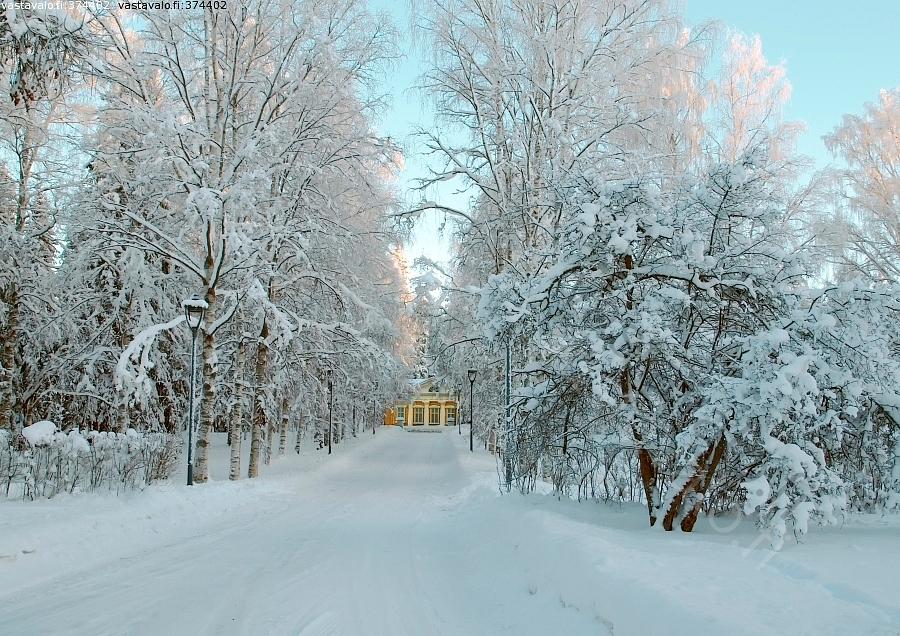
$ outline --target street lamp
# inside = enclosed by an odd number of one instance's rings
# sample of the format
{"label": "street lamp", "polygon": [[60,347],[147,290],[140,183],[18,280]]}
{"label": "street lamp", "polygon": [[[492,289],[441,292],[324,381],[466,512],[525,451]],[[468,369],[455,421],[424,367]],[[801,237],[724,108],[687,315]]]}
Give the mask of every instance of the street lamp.
{"label": "street lamp", "polygon": [[475,369],[469,369],[467,373],[470,386],[470,452],[474,452],[473,445],[473,429],[474,421],[473,414],[474,416],[473,393],[474,383],[477,372]]}
{"label": "street lamp", "polygon": [[373,402],[373,436],[375,433],[375,429],[377,421],[377,393],[379,385],[378,381],[375,381],[374,385]]}
{"label": "street lamp", "polygon": [[193,485],[193,443],[192,436],[194,424],[193,420],[194,410],[193,401],[194,397],[195,363],[196,336],[202,322],[204,312],[208,305],[205,301],[195,296],[182,302],[187,324],[191,331],[191,358],[189,392],[188,450],[187,457],[187,486]]}
{"label": "street lamp", "polygon": [[461,435],[461,411],[460,396],[461,392],[459,388],[456,388],[456,412],[455,416],[458,427],[458,434]]}
{"label": "street lamp", "polygon": [[328,431],[328,454],[332,454],[332,446],[333,428],[332,421],[333,399],[333,394],[332,369],[326,369],[326,375],[329,394],[329,408]]}

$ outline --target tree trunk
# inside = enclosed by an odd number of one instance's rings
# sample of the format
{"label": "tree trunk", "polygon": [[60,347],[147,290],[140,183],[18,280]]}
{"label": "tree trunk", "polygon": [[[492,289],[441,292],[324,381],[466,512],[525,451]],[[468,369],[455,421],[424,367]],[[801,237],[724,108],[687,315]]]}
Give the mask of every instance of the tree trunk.
{"label": "tree trunk", "polygon": [[177,428],[174,415],[174,408],[167,382],[157,380],[155,384],[158,396],[162,407],[163,425],[164,430],[169,433],[175,433]]}
{"label": "tree trunk", "polygon": [[335,414],[338,417],[339,421],[333,424],[334,433],[335,435],[334,440],[334,444],[338,444],[341,442],[343,435],[343,427],[344,423],[343,414],[339,412]]}
{"label": "tree trunk", "polygon": [[12,414],[15,402],[14,393],[15,354],[18,326],[18,313],[19,309],[18,290],[15,282],[10,282],[3,291],[3,301],[7,309],[7,319],[5,327],[0,332],[2,339],[0,343],[0,430],[14,431],[15,426],[15,419]]}
{"label": "tree trunk", "polygon": [[242,411],[245,355],[245,345],[242,333],[242,311],[238,307],[235,328],[238,335],[238,339],[235,362],[234,405],[229,429],[231,440],[230,472],[229,480],[239,480],[240,468],[243,417]]}
{"label": "tree trunk", "polygon": [[256,387],[255,392],[250,457],[250,462],[248,470],[248,477],[253,478],[258,476],[260,448],[262,443],[263,431],[266,425],[266,415],[262,388],[266,377],[267,347],[266,340],[268,336],[267,320],[264,318],[258,342],[255,375],[255,381]]}
{"label": "tree trunk", "polygon": [[271,419],[267,419],[266,434],[267,436],[265,450],[265,458],[264,460],[266,465],[270,465],[273,452],[274,440],[274,427],[275,421]]}
{"label": "tree trunk", "polygon": [[[632,430],[633,436],[638,446],[637,451],[639,463],[639,472],[642,485],[647,502],[650,526],[654,526],[657,520],[656,513],[657,488],[656,484],[657,476],[657,468],[652,455],[648,449],[643,446],[644,438],[632,423]],[[624,368],[621,375],[621,389],[625,403],[630,403],[631,399],[630,388],[630,380],[627,368]]]}
{"label": "tree trunk", "polygon": [[287,442],[287,433],[289,421],[289,405],[286,392],[282,397],[282,410],[281,425],[279,449],[279,456],[284,456]]}
{"label": "tree trunk", "polygon": [[[634,438],[638,446],[637,450],[639,462],[640,477],[647,501],[650,526],[654,526],[657,519],[655,508],[657,503],[657,487],[656,483],[658,471],[652,455],[644,445],[643,437],[632,421],[632,430]],[[628,364],[622,370],[620,377],[620,387],[623,399],[626,404],[632,404],[632,384]],[[623,256],[623,263],[625,270],[623,278],[627,278],[627,271],[633,270],[633,258],[629,253]],[[633,311],[633,295],[631,287],[626,290],[626,302],[625,307],[628,312]]]}
{"label": "tree trunk", "polygon": [[297,424],[297,428],[295,448],[295,452],[299,455],[301,450],[301,443],[303,424],[302,413],[298,413]]}
{"label": "tree trunk", "polygon": [[657,472],[655,463],[649,451],[644,448],[638,448],[638,453],[640,472],[640,476],[647,500],[648,507],[649,521],[651,526],[655,525],[657,518],[654,508],[656,501],[656,482]]}
{"label": "tree trunk", "polygon": [[[265,449],[265,464],[269,466],[274,450],[274,431],[277,420],[267,418],[266,425],[267,439]],[[268,279],[267,292],[269,301],[276,305],[277,302],[277,295],[275,289],[275,281],[273,276]],[[261,379],[258,386],[261,390],[264,386],[264,379]],[[277,396],[273,395],[273,399],[272,406],[274,407],[276,403],[274,400]],[[259,394],[265,396],[264,391]]]}
{"label": "tree trunk", "polygon": [[[683,507],[687,505],[691,506],[683,514],[680,525],[683,532],[691,532],[697,520],[702,502],[702,497],[708,489],[717,466],[724,454],[726,447],[726,441],[723,433],[717,441],[710,443],[708,447],[697,459],[693,475],[671,501],[663,521],[663,528],[669,532],[673,529],[675,521],[682,512]],[[692,493],[699,496],[691,497]]]}
{"label": "tree trunk", "polygon": [[[122,392],[117,392],[116,396],[117,400],[117,407],[115,415],[115,420],[108,430],[122,433],[127,430],[127,421],[128,417],[127,398]],[[128,343],[129,336],[125,327],[128,323],[130,318],[132,303],[129,301],[123,308],[122,328],[118,334],[119,346],[122,351]]]}
{"label": "tree trunk", "polygon": [[128,427],[128,417],[127,398],[120,394],[118,397],[118,401],[115,430],[120,433],[124,433]]}
{"label": "tree trunk", "polygon": [[215,347],[215,335],[210,328],[216,314],[216,305],[215,288],[210,288],[207,292],[205,297],[208,307],[205,311],[207,326],[202,332],[202,394],[200,424],[197,441],[196,464],[194,470],[194,483],[204,483],[208,481],[208,462],[210,438],[213,427],[214,410],[216,394],[217,366]]}

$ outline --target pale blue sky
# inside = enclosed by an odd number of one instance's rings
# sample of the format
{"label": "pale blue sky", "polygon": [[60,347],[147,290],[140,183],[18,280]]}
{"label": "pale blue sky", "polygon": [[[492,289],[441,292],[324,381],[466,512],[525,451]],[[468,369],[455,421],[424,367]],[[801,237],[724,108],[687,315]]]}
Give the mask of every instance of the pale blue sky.
{"label": "pale blue sky", "polygon": [[[786,118],[803,120],[809,128],[799,139],[799,151],[815,158],[817,167],[823,167],[830,159],[821,140],[848,113],[860,113],[864,103],[877,100],[879,90],[900,86],[900,0],[857,0],[853,2],[830,0],[685,0],[686,16],[691,25],[711,18],[718,19],[728,28],[760,36],[764,55],[770,63],[781,61],[787,66],[787,77],[793,88],[785,114]],[[420,57],[412,47],[406,46],[408,57],[390,74],[395,107],[387,113],[379,128],[399,141],[407,150],[407,168],[401,176],[400,187],[405,189],[410,180],[421,174],[422,166],[416,155],[419,150],[409,135],[416,123],[427,127],[431,114],[418,103],[418,98],[410,90],[419,72]],[[433,214],[419,221],[414,239],[407,249],[409,260],[423,254],[440,261],[447,258],[447,245],[437,234],[444,217]],[[388,9],[404,30],[408,25],[405,0],[372,0],[372,4]],[[463,203],[459,197],[453,198],[448,187],[445,191],[429,193],[429,198]]]}
{"label": "pale blue sky", "polygon": [[770,63],[785,62],[787,77],[793,88],[785,113],[786,118],[804,120],[810,129],[799,140],[799,152],[813,156],[819,168],[830,160],[820,138],[839,124],[844,113],[861,113],[864,102],[877,101],[879,90],[900,86],[900,0],[750,0],[743,2],[724,0],[686,0],[686,14],[692,24],[711,18],[719,19],[729,28],[760,36],[764,55]]}

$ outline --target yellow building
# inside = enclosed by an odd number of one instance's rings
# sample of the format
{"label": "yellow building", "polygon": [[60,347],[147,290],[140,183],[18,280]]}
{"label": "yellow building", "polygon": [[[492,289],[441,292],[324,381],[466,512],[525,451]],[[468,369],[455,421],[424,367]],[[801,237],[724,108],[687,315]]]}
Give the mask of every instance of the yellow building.
{"label": "yellow building", "polygon": [[415,379],[410,382],[410,393],[385,412],[384,425],[412,426],[456,426],[458,414],[458,404],[459,392],[441,387],[432,379]]}

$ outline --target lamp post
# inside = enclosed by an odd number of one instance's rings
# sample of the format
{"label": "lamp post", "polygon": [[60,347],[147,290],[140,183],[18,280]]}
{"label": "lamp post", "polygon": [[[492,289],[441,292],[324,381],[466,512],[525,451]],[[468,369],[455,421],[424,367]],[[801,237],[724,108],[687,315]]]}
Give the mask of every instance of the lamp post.
{"label": "lamp post", "polygon": [[377,393],[379,385],[378,381],[375,381],[374,385],[373,400],[373,436],[375,433],[375,429],[377,421]]}
{"label": "lamp post", "polygon": [[333,404],[333,394],[332,369],[326,369],[326,375],[329,394],[329,407],[328,430],[328,454],[332,454],[333,420],[332,416]]}
{"label": "lamp post", "polygon": [[182,302],[187,324],[191,331],[191,357],[189,391],[188,449],[187,458],[187,486],[193,485],[193,442],[192,435],[193,431],[194,399],[195,362],[196,336],[202,322],[204,312],[208,305],[205,301],[195,296]]}
{"label": "lamp post", "polygon": [[469,369],[467,374],[470,385],[470,452],[474,452],[473,443],[474,411],[473,394],[474,383],[477,372],[475,369]]}
{"label": "lamp post", "polygon": [[455,415],[458,427],[458,434],[461,435],[461,419],[460,396],[461,392],[459,388],[456,388],[456,404],[457,406],[456,415]]}

